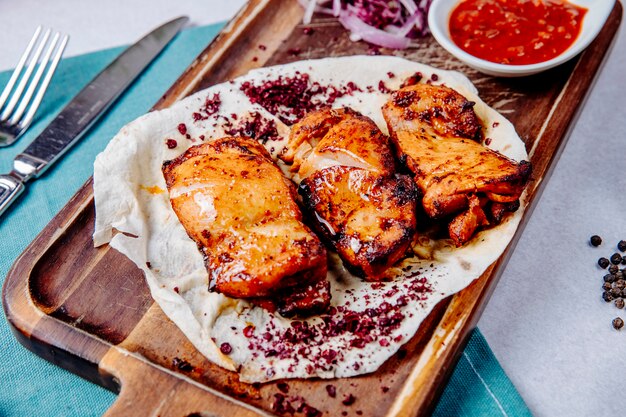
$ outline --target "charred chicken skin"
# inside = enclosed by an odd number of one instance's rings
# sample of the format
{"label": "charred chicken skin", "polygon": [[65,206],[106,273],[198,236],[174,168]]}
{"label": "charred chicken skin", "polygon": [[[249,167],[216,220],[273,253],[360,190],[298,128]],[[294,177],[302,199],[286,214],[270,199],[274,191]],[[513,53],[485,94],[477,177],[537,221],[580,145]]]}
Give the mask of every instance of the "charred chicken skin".
{"label": "charred chicken skin", "polygon": [[163,169],[172,207],[191,239],[195,241],[204,256],[209,275],[209,289],[236,298],[252,299],[263,305],[273,304],[283,315],[310,314],[322,311],[328,307],[330,300],[329,284],[326,278],[327,269],[325,248],[315,234],[302,223],[302,214],[295,200],[297,194],[294,186],[282,173],[263,146],[252,139],[240,137],[226,137],[215,141],[192,147],[177,158],[164,164]]}
{"label": "charred chicken skin", "polygon": [[409,176],[395,176],[395,162],[388,138],[382,134],[373,121],[352,110],[345,108],[319,110],[309,114],[293,127],[284,160],[292,164],[292,168],[300,182],[299,192],[316,228],[337,251],[345,266],[352,272],[369,280],[378,280],[384,278],[384,271],[404,257],[416,228],[415,212],[417,191]]}
{"label": "charred chicken skin", "polygon": [[417,84],[399,89],[393,93],[391,98],[383,107],[383,114],[399,158],[414,175],[414,180],[423,195],[422,204],[426,214],[433,219],[453,217],[448,227],[449,235],[457,246],[461,246],[471,238],[478,227],[488,225],[490,221],[484,211],[492,213],[491,222],[499,222],[504,211],[514,211],[519,205],[519,198],[532,173],[530,163],[525,161],[516,162],[482,145],[482,126],[473,109],[474,104],[453,89],[425,84]]}

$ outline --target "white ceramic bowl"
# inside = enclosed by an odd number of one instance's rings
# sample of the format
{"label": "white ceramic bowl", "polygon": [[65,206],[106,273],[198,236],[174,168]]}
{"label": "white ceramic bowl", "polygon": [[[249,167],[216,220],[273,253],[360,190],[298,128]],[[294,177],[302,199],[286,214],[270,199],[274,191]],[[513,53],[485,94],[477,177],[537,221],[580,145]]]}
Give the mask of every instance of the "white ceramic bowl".
{"label": "white ceramic bowl", "polygon": [[560,55],[550,60],[535,64],[523,65],[515,65],[499,64],[484,60],[471,55],[460,48],[451,40],[449,30],[449,17],[452,10],[461,0],[434,0],[430,8],[428,19],[430,29],[434,37],[442,47],[469,66],[489,75],[508,77],[517,77],[531,75],[552,68],[569,60],[586,48],[597,35],[605,23],[614,6],[615,0],[572,0],[571,3],[589,9],[584,17],[580,34],[572,45]]}

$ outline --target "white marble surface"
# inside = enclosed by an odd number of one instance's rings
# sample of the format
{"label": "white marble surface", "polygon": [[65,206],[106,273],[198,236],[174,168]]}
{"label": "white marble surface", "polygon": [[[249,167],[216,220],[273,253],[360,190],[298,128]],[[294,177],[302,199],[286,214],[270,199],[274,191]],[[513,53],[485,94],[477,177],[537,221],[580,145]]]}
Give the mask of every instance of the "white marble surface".
{"label": "white marble surface", "polygon": [[71,35],[64,57],[131,43],[160,24],[173,18],[183,15],[190,16],[190,25],[199,26],[230,19],[245,2],[244,0],[62,0],[53,1],[32,0],[0,0],[0,11],[0,71],[14,67],[36,28],[40,24]]}
{"label": "white marble surface", "polygon": [[[612,328],[611,320],[619,315],[626,321],[626,312],[606,303],[600,298],[603,272],[596,264],[597,258],[617,252],[616,243],[626,236],[626,77],[626,31],[622,27],[609,57],[582,111],[565,148],[495,291],[478,325],[500,362],[533,412],[540,416],[626,416],[621,392],[626,372],[626,327],[620,333]],[[587,240],[594,234],[602,236],[604,241],[601,247],[592,249]],[[612,395],[617,392],[620,400],[615,401]]]}
{"label": "white marble surface", "polygon": [[[611,329],[611,320],[619,315],[626,319],[626,313],[602,302],[600,294],[602,272],[595,265],[597,257],[613,254],[616,242],[626,236],[626,106],[623,100],[626,96],[626,33],[622,30],[574,129],[567,145],[523,234],[479,325],[500,362],[534,413],[539,416],[624,416],[622,396],[624,375],[626,371],[626,329],[620,332]],[[103,1],[59,0],[52,2],[37,0],[0,1],[0,27],[4,28],[0,40],[0,70],[11,68],[37,25],[42,24],[67,32],[72,37],[65,56],[74,55],[131,42],[163,21],[184,14],[191,16],[191,24],[204,25],[229,18],[243,4],[243,0],[115,0]],[[606,240],[600,249],[587,246],[588,237],[596,232]]]}

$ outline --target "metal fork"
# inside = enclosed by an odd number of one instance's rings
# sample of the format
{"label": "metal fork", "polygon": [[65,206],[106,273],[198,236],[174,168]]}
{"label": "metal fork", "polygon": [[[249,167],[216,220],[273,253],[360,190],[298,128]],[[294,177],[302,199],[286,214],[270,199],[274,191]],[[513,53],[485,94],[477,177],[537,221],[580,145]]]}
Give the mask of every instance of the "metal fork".
{"label": "metal fork", "polygon": [[47,29],[41,37],[42,28],[40,25],[36,30],[26,49],[20,59],[6,86],[0,95],[0,147],[10,145],[16,141],[31,123],[45,93],[62,55],[69,37],[56,32],[50,41],[51,29]]}

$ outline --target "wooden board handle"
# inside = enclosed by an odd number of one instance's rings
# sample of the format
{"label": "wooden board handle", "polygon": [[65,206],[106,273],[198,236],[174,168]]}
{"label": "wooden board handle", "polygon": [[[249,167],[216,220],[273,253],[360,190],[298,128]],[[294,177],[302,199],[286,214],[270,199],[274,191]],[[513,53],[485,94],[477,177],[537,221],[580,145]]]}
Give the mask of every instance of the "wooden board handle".
{"label": "wooden board handle", "polygon": [[109,350],[100,363],[100,371],[114,376],[121,388],[119,397],[103,416],[108,417],[124,417],[147,416],[172,417],[204,417],[227,416],[248,417],[271,416],[263,411],[232,399],[216,391],[196,383],[184,376],[156,368],[144,358],[130,354],[119,347],[114,347]]}

